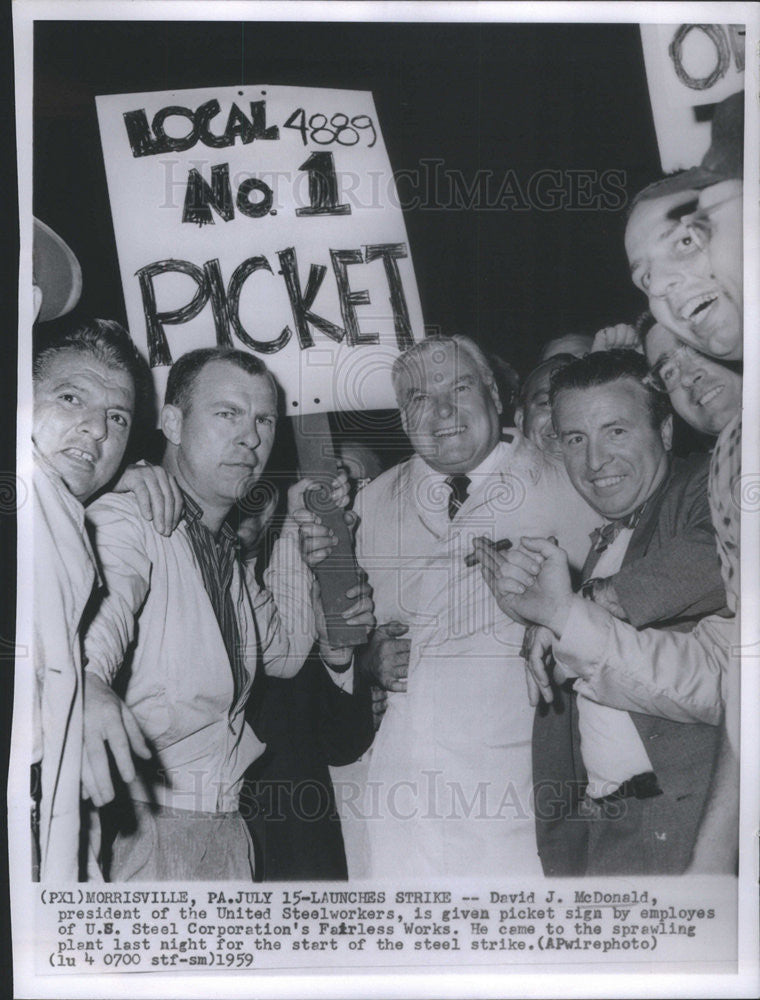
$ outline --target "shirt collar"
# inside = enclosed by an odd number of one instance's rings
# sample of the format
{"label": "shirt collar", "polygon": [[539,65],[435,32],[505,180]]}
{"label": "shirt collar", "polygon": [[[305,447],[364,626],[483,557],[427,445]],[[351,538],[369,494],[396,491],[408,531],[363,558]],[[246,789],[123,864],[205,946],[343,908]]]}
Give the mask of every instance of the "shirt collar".
{"label": "shirt collar", "polygon": [[196,501],[183,490],[181,490],[184,502],[183,513],[183,518],[188,525],[192,524],[203,519],[203,510]]}
{"label": "shirt collar", "polygon": [[[203,510],[197,502],[185,491],[180,487],[184,500],[183,515],[183,519],[188,526],[195,525],[202,525]],[[218,538],[218,542],[224,540],[231,543],[237,548],[238,542],[237,535],[226,519],[222,524]]]}
{"label": "shirt collar", "polygon": [[[497,442],[497,444],[479,465],[463,474],[469,477],[473,485],[477,484],[479,478],[492,473],[498,468],[501,451],[500,446],[501,442]],[[416,477],[424,477],[433,480],[437,478],[442,484],[452,475],[451,473],[439,472],[431,467],[422,457],[415,453],[413,457]]]}

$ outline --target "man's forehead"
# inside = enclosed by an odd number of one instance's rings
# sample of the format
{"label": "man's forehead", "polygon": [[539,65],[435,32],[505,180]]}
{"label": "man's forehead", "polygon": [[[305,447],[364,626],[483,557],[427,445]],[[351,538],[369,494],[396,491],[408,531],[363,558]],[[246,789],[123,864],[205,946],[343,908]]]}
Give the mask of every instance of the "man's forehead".
{"label": "man's forehead", "polygon": [[555,372],[567,366],[567,362],[551,358],[536,369],[529,375],[526,381],[525,398],[529,401],[538,395],[549,391],[551,382],[551,377]]}
{"label": "man's forehead", "polygon": [[110,364],[88,351],[83,351],[72,348],[65,348],[52,354],[44,360],[42,374],[39,381],[48,387],[63,381],[78,382],[84,387],[100,387],[120,392],[134,398],[134,384],[132,376],[126,369]]}
{"label": "man's forehead", "polygon": [[216,396],[220,391],[252,393],[258,396],[265,391],[274,401],[275,395],[270,377],[265,373],[250,373],[232,362],[222,359],[217,359],[210,362],[203,367],[196,378],[193,393]]}
{"label": "man's forehead", "polygon": [[410,385],[433,385],[456,379],[465,375],[479,375],[476,365],[471,358],[454,344],[437,344],[416,352],[405,360],[402,371]]}
{"label": "man's forehead", "polygon": [[647,388],[634,378],[624,376],[603,384],[581,387],[574,387],[560,390],[555,401],[556,410],[561,418],[563,412],[571,408],[575,410],[582,409],[584,413],[591,414],[597,410],[619,410],[621,417],[626,410],[640,410],[648,414]]}
{"label": "man's forehead", "polygon": [[645,352],[650,365],[657,363],[664,355],[668,354],[677,349],[681,342],[668,330],[660,324],[655,324],[647,333],[645,337]]}
{"label": "man's forehead", "polygon": [[548,391],[550,384],[551,378],[554,368],[548,368],[537,375],[530,381],[528,392],[529,396],[534,396],[542,393]]}
{"label": "man's forehead", "polygon": [[688,189],[660,197],[642,200],[633,210],[626,229],[626,244],[651,238],[655,239],[674,227],[683,215],[693,212],[698,204],[700,195],[698,191]]}

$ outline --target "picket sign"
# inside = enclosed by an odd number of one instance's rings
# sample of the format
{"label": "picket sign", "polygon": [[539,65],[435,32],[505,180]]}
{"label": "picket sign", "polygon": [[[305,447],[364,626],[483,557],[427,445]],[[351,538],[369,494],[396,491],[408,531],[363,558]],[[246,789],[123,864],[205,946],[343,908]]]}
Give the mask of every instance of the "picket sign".
{"label": "picket sign", "polygon": [[[294,417],[300,472],[326,481],[335,471],[326,412],[395,407],[389,372],[394,358],[425,334],[406,228],[372,96],[367,92],[259,85],[96,97],[96,104],[130,334],[150,362],[158,400],[163,398],[169,365],[186,351],[221,343],[260,355],[284,389],[286,412]],[[350,603],[345,591],[359,580],[350,539],[339,514],[325,505],[325,491],[312,502],[339,537],[340,545],[317,570],[331,645],[356,645],[366,640],[366,629],[347,626],[340,615]]]}
{"label": "picket sign", "polygon": [[745,44],[745,29],[743,25],[717,24],[655,24],[640,26],[647,79],[662,168],[665,173],[697,165],[710,147],[712,106],[744,88]]}
{"label": "picket sign", "polygon": [[149,359],[160,399],[171,362],[192,348],[226,343],[259,354],[284,388],[288,414],[296,415],[335,410],[363,410],[395,406],[388,370],[397,354],[423,336],[423,322],[409,244],[392,172],[371,92],[259,85],[96,97],[97,110],[130,334]]}

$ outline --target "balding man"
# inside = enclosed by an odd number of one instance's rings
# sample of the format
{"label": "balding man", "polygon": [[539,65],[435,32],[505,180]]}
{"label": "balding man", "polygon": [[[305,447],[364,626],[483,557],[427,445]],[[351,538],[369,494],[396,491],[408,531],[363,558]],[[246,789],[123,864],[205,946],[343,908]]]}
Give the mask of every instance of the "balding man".
{"label": "balding man", "polygon": [[358,493],[357,555],[373,587],[379,624],[366,651],[371,671],[389,688],[388,707],[372,748],[366,799],[361,804],[371,845],[371,874],[377,876],[539,874],[532,814],[531,769],[531,711],[525,692],[521,649],[524,628],[500,612],[471,557],[474,538],[515,539],[530,526],[563,539],[577,565],[587,548],[589,532],[600,520],[572,487],[562,466],[550,461],[515,429],[500,441],[500,403],[491,371],[476,344],[464,337],[433,337],[418,343],[397,360],[392,376],[403,425],[416,454],[385,473]]}

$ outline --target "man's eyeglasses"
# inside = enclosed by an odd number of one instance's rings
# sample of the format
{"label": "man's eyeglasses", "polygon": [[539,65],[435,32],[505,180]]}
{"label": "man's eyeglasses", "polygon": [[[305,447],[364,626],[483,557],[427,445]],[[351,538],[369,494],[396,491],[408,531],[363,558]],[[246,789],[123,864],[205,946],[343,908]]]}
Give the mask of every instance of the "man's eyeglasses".
{"label": "man's eyeglasses", "polygon": [[686,344],[681,344],[676,349],[660,358],[644,379],[644,384],[650,386],[660,392],[669,393],[677,386],[683,371],[683,367],[687,364],[692,365],[703,356]]}

